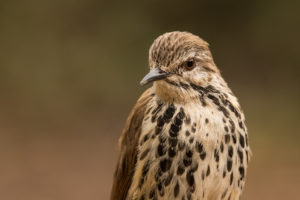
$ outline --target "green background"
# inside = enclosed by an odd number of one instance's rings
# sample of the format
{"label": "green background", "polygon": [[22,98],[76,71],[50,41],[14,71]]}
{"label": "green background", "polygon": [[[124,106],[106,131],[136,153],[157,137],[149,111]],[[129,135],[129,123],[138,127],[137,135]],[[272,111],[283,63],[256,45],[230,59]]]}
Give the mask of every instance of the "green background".
{"label": "green background", "polygon": [[231,88],[238,97],[245,113],[253,155],[249,168],[245,190],[242,199],[297,199],[300,195],[300,160],[299,133],[300,71],[299,67],[300,25],[300,5],[292,1],[203,1],[103,1],[95,0],[13,1],[1,0],[0,5],[0,105],[0,199],[11,200],[20,199],[27,200],[55,200],[108,199],[115,165],[117,160],[117,141],[127,115],[139,96],[146,88],[138,84],[148,70],[148,50],[153,40],[164,32],[177,30],[193,32],[209,42],[216,63]]}

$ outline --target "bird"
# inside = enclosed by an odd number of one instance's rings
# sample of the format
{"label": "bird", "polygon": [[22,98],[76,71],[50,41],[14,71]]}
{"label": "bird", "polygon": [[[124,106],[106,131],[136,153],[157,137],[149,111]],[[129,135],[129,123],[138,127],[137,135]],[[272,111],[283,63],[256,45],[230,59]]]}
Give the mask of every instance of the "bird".
{"label": "bird", "polygon": [[127,119],[119,140],[120,153],[115,172],[111,194],[111,200],[165,200],[169,199],[192,200],[202,199],[207,200],[233,200],[240,199],[245,184],[245,180],[249,159],[251,153],[248,141],[248,135],[245,123],[245,117],[236,97],[226,83],[214,61],[207,42],[198,36],[188,32],[174,31],[165,33],[155,39],[149,50],[149,62],[150,72],[141,80],[140,85],[153,84],[140,97],[130,113]]}

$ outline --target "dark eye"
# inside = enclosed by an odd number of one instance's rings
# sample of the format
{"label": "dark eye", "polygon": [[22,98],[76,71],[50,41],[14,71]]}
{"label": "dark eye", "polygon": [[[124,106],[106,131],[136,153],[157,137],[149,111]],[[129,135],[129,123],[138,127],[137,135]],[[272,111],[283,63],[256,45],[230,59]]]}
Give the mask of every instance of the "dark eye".
{"label": "dark eye", "polygon": [[186,60],[185,66],[186,70],[191,70],[195,68],[196,64],[194,60],[192,59],[187,61]]}

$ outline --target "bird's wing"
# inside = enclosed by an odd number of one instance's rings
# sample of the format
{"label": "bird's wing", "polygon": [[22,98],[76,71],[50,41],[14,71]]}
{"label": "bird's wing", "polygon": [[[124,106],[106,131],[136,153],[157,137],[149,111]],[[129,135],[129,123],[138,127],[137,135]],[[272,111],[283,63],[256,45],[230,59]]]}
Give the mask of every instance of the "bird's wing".
{"label": "bird's wing", "polygon": [[145,111],[148,103],[152,97],[150,89],[147,89],[142,95],[139,99],[128,117],[124,128],[120,137],[119,142],[120,154],[115,173],[114,178],[113,185],[111,193],[111,200],[126,200],[127,193],[131,184],[135,166],[137,154],[137,147],[141,131],[142,122],[143,120]]}

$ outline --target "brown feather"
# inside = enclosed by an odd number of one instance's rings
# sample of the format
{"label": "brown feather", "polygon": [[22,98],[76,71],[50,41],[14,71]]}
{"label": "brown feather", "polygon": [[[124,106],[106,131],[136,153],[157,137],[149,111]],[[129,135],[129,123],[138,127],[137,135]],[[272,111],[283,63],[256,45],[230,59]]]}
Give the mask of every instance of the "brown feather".
{"label": "brown feather", "polygon": [[142,121],[143,121],[145,111],[148,103],[152,97],[150,89],[147,89],[142,95],[139,99],[128,117],[124,128],[120,137],[119,142],[120,154],[115,173],[114,178],[113,185],[111,193],[111,200],[125,200],[130,186],[131,184],[135,166],[137,154],[137,147],[139,139],[141,132]]}

